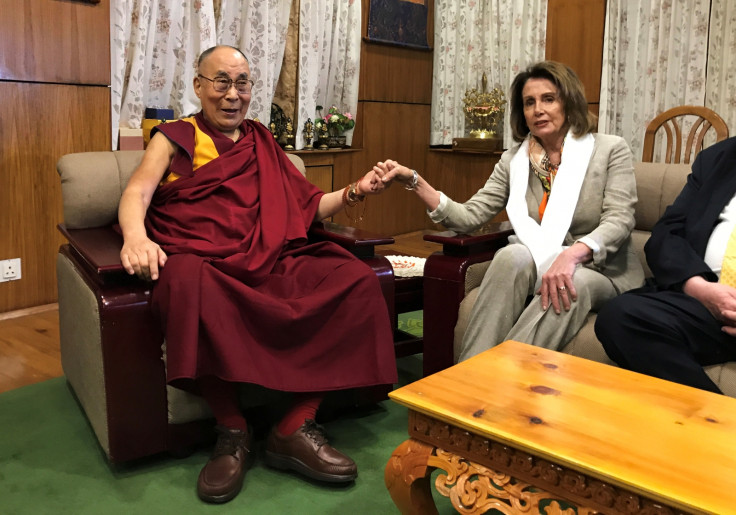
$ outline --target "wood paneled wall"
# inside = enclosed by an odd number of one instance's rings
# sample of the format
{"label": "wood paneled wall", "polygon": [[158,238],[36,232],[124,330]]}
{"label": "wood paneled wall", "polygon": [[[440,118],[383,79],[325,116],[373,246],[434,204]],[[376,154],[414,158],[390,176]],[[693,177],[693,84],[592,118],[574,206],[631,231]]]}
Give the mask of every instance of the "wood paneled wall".
{"label": "wood paneled wall", "polygon": [[55,226],[62,221],[61,188],[55,165],[59,157],[67,153],[111,149],[110,123],[109,0],[94,4],[78,1],[26,0],[0,0],[0,102],[0,193],[0,259],[21,258],[22,279],[0,283],[0,313],[56,301],[55,255],[62,240]]}
{"label": "wood paneled wall", "polygon": [[546,37],[546,59],[562,62],[570,66],[577,74],[584,85],[590,111],[597,115],[599,110],[605,16],[606,0],[548,0]]}
{"label": "wood paneled wall", "polygon": [[6,80],[73,84],[110,85],[109,18],[109,0],[95,4],[80,0],[0,0],[0,79]]}

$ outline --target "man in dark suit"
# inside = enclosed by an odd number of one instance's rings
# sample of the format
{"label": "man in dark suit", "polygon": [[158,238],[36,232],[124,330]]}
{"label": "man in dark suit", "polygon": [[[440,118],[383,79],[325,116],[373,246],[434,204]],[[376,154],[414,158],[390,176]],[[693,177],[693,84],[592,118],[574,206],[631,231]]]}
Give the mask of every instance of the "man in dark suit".
{"label": "man in dark suit", "polygon": [[705,149],[696,158],[684,189],[656,224],[645,247],[646,258],[654,277],[654,283],[614,298],[599,312],[595,326],[596,334],[610,358],[623,368],[717,393],[723,393],[703,370],[704,366],[736,360],[736,288],[720,283],[721,266],[729,238],[736,225],[736,138],[731,138]]}

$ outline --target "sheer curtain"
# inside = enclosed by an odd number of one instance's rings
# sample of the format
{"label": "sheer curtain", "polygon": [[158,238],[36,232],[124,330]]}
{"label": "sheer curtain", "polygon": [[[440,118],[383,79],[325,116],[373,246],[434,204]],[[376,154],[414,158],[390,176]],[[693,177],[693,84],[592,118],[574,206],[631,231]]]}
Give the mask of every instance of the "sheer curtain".
{"label": "sheer curtain", "polygon": [[[515,75],[528,65],[544,59],[545,51],[547,2],[543,0],[492,0],[481,2],[458,2],[454,0],[435,0],[435,13],[434,70],[431,113],[431,144],[451,144],[454,137],[463,137],[465,129],[465,120],[462,108],[466,90],[474,87],[480,90],[482,75],[486,73],[488,80],[488,88],[500,87],[508,97],[509,88]],[[508,148],[513,142],[508,122],[509,112],[507,105],[504,124],[504,147]]]}
{"label": "sheer curtain", "polygon": [[291,0],[221,0],[221,5],[217,18],[217,35],[218,43],[231,45],[240,48],[248,58],[252,77],[255,82],[247,118],[257,118],[267,125],[270,118],[271,103],[279,77],[286,41]]}
{"label": "sheer curtain", "polygon": [[[330,106],[335,105],[338,109],[355,114],[357,108],[360,64],[361,28],[361,2],[356,0],[301,0],[300,7],[298,118],[299,127],[294,127],[296,134],[296,148],[303,148],[304,142],[301,126],[308,118],[315,119],[317,104],[323,107],[322,114],[325,115]],[[346,132],[347,145],[351,143],[353,130]]]}
{"label": "sheer curtain", "polygon": [[725,121],[729,128],[731,137],[736,135],[736,94],[733,89],[736,82],[736,4],[731,0],[713,0],[711,8],[706,88],[705,97],[706,105],[719,114]]}
{"label": "sheer curtain", "polygon": [[[645,127],[656,115],[669,108],[685,104],[704,105],[706,93],[706,65],[710,9],[711,0],[680,0],[672,2],[662,2],[658,0],[608,0],[604,41],[604,53],[601,82],[599,128],[601,132],[620,135],[628,141],[636,158],[641,157]],[[725,11],[726,0],[722,0]]]}
{"label": "sheer curtain", "polygon": [[[258,118],[267,125],[270,115],[271,102],[280,73],[292,0],[119,0],[111,4],[112,122],[114,147],[117,143],[118,127],[140,128],[145,107],[172,107],[177,118],[200,110],[199,101],[194,94],[192,84],[196,71],[196,60],[202,51],[216,44],[228,44],[240,48],[248,58],[255,83],[248,118]],[[332,10],[325,16],[312,20],[315,25],[303,24],[303,29],[308,35],[316,26],[319,40],[324,40],[323,32],[333,33],[344,41],[328,49],[334,57],[340,47],[344,47],[350,29],[357,35],[357,46],[351,46],[351,53],[359,56],[360,40],[360,5],[357,1],[357,19],[352,1],[349,11],[339,0],[334,0],[335,10],[350,12],[351,17],[341,15],[333,20]],[[354,86],[354,91],[348,90],[354,100],[350,105],[353,110],[357,104],[357,67],[343,68],[343,73],[350,76],[350,80],[326,82],[333,97],[324,102],[344,103],[341,87]],[[330,60],[328,56],[316,76],[336,77],[340,68],[337,56]],[[308,6],[317,2],[301,0]],[[344,26],[346,20],[353,24]]]}
{"label": "sheer curtain", "polygon": [[173,107],[176,117],[199,111],[199,103],[193,91],[192,82],[195,72],[196,60],[201,52],[216,43],[214,11],[212,0],[180,0],[176,1],[150,0],[118,0],[111,3],[111,87],[113,146],[117,147],[118,126],[139,128],[146,107]]}

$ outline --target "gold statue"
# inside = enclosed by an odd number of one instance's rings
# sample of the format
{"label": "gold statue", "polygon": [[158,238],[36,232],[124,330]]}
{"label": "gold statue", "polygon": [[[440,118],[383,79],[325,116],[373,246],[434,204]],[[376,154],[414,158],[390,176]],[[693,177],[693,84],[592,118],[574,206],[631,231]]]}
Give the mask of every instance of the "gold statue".
{"label": "gold statue", "polygon": [[322,124],[320,128],[320,144],[318,148],[320,150],[328,150],[329,148],[327,144],[328,137],[328,129],[326,124]]}
{"label": "gold statue", "polygon": [[465,117],[469,128],[469,134],[471,138],[489,139],[497,137],[497,129],[500,122],[502,122],[506,103],[505,96],[502,90],[497,87],[487,93],[487,76],[484,71],[482,78],[482,88],[480,92],[475,88],[467,90],[463,100]]}
{"label": "gold statue", "polygon": [[313,129],[314,129],[314,125],[310,118],[304,123],[304,131],[303,129],[304,134],[305,142],[304,150],[313,150],[313,147],[311,143],[314,134]]}
{"label": "gold statue", "polygon": [[292,122],[290,118],[288,118],[286,123],[285,134],[285,143],[284,150],[294,150],[295,148],[293,145],[295,136],[294,133]]}

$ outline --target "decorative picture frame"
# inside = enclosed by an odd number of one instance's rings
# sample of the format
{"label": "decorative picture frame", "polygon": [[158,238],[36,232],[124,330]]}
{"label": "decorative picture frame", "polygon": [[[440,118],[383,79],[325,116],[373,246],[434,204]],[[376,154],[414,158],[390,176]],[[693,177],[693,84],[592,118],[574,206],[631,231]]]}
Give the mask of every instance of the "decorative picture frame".
{"label": "decorative picture frame", "polygon": [[367,42],[400,46],[425,50],[432,50],[427,41],[427,29],[428,11],[427,0],[370,0],[369,9],[367,37],[365,38]]}

